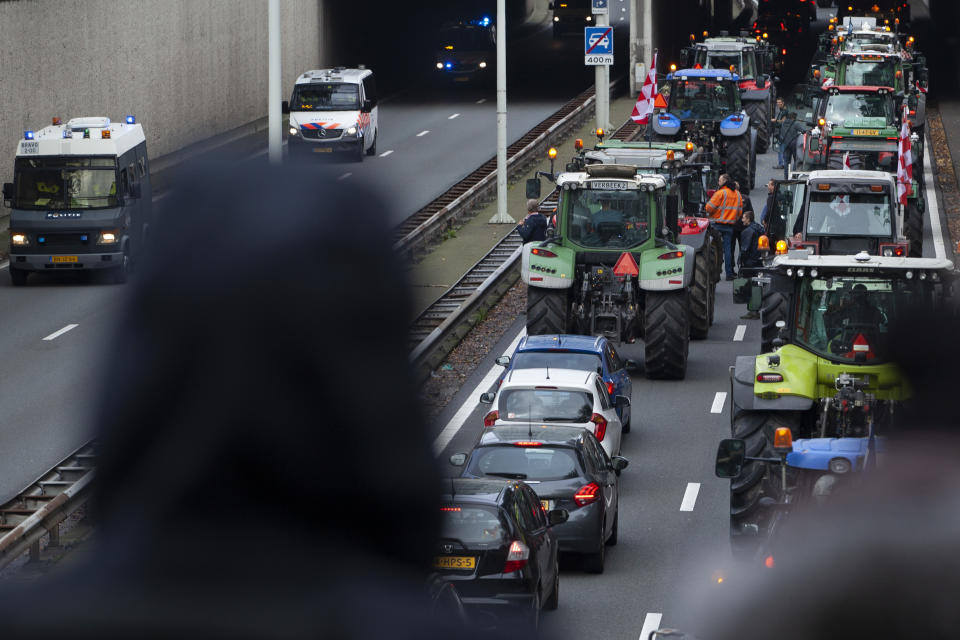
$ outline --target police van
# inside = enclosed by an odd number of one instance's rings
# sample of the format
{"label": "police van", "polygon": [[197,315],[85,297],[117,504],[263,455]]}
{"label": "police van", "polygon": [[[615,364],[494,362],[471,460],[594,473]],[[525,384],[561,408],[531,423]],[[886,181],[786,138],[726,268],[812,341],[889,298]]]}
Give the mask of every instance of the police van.
{"label": "police van", "polygon": [[357,161],[362,161],[365,155],[376,155],[378,131],[377,91],[373,71],[363,68],[351,69],[337,68],[308,71],[298,77],[289,102],[283,102],[283,112],[289,115],[288,153],[291,157],[340,152],[347,152]]}
{"label": "police van", "polygon": [[112,122],[108,117],[85,117],[72,119],[63,124],[60,118],[53,118],[52,125],[37,131],[26,131],[17,148],[14,169],[14,181],[3,185],[4,205],[12,208],[10,219],[10,277],[15,286],[24,286],[30,273],[66,270],[104,270],[115,284],[125,282],[132,262],[140,255],[152,218],[149,168],[144,131],[133,116],[126,116],[122,122]]}

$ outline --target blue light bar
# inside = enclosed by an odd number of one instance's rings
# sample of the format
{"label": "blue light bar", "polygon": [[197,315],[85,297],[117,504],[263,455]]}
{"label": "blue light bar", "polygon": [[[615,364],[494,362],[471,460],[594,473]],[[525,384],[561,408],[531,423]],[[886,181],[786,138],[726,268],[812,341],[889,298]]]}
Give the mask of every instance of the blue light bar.
{"label": "blue light bar", "polygon": [[24,132],[24,139],[27,140],[33,140],[34,138],[34,131],[29,130]]}
{"label": "blue light bar", "polygon": [[491,21],[490,17],[489,16],[485,16],[481,19],[480,24],[483,26],[489,26]]}
{"label": "blue light bar", "polygon": [[125,119],[127,124],[131,125],[136,124],[136,120],[135,116],[131,115],[127,115]]}
{"label": "blue light bar", "polygon": [[[451,62],[446,62],[444,66],[448,69],[451,69],[453,65],[452,64]],[[32,132],[27,132],[30,133],[31,133],[31,139],[32,137]]]}

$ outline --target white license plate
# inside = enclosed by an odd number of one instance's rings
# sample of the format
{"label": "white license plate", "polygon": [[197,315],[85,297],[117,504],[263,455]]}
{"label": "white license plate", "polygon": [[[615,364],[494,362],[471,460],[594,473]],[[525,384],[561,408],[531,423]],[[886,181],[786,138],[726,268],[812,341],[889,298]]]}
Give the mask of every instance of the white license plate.
{"label": "white license plate", "polygon": [[626,190],[630,183],[623,181],[589,181],[588,184],[591,189],[618,190]]}

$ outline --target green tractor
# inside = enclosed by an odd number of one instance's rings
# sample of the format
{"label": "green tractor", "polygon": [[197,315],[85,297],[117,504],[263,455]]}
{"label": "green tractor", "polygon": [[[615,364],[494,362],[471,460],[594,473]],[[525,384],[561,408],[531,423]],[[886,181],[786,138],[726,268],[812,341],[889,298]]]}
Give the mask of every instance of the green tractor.
{"label": "green tractor", "polygon": [[[691,293],[698,280],[709,292],[709,256],[679,241],[677,194],[669,194],[667,176],[655,174],[640,174],[635,166],[593,163],[581,169],[574,163],[556,177],[558,200],[555,228],[549,228],[546,241],[529,243],[522,248],[522,279],[528,286],[527,331],[530,335],[563,333],[585,335],[602,335],[613,341],[631,343],[641,337],[645,344],[645,371],[649,378],[680,379],[685,378],[691,330]],[[527,197],[540,197],[539,177],[527,182]],[[699,313],[709,315],[710,303]]]}
{"label": "green tractor", "polygon": [[[750,558],[768,535],[782,503],[825,495],[851,471],[860,471],[865,439],[888,433],[902,403],[910,398],[910,390],[889,357],[888,332],[902,312],[921,306],[935,310],[949,299],[954,278],[954,266],[948,259],[875,257],[863,252],[854,256],[810,255],[804,250],[777,257],[765,271],[767,286],[781,295],[786,309],[773,350],[757,356],[739,356],[731,370],[731,437],[744,442],[743,464],[730,480],[730,538],[735,555]],[[767,464],[782,448],[776,442],[778,430],[789,429],[794,451],[803,454],[816,448],[822,459],[817,469],[788,459],[778,468]]]}

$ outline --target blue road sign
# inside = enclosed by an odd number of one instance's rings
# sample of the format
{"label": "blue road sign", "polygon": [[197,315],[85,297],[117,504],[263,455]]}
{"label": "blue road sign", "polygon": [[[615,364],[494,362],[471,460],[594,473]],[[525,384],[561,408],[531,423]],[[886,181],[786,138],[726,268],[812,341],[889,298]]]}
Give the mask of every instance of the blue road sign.
{"label": "blue road sign", "polygon": [[592,12],[594,14],[608,14],[608,0],[591,0]]}
{"label": "blue road sign", "polygon": [[584,31],[585,39],[585,64],[590,65],[613,64],[613,26],[602,26],[600,27],[585,27]]}

